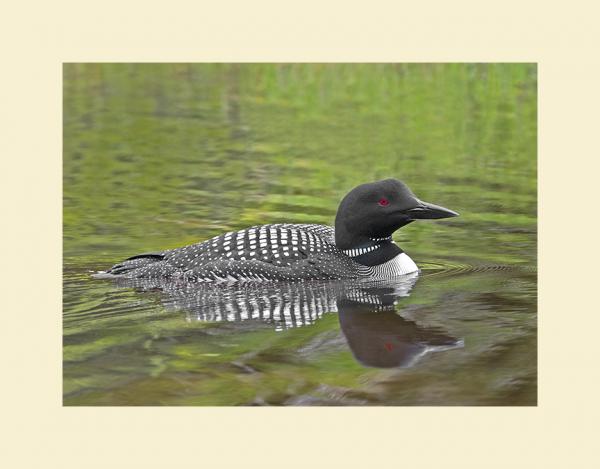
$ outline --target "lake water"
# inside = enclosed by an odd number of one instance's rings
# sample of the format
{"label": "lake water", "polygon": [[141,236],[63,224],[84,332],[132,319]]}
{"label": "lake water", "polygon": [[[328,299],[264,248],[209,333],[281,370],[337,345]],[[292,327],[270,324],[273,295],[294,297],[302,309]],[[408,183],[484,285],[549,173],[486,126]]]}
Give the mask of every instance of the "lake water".
{"label": "lake water", "polygon": [[[171,64],[69,64],[64,66],[64,173],[63,392],[65,405],[537,405],[537,68],[530,64],[279,65]],[[295,284],[205,286],[161,281],[114,281],[93,279],[90,275],[134,254],[186,245],[252,225],[283,222],[332,224],[340,199],[357,184],[390,177],[404,180],[419,198],[460,212],[460,217],[436,221],[418,221],[397,231],[393,239],[421,266],[422,274],[388,282],[314,282]]]}

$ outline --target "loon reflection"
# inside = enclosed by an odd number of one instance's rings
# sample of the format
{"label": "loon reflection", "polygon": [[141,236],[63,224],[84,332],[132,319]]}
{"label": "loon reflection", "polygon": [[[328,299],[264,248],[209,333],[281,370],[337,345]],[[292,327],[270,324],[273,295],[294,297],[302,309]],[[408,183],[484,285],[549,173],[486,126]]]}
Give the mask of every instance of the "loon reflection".
{"label": "loon reflection", "polygon": [[160,291],[162,304],[167,308],[185,311],[187,321],[228,322],[245,322],[258,321],[271,324],[278,330],[311,325],[320,319],[325,313],[337,312],[341,329],[356,360],[365,366],[381,368],[410,367],[428,352],[446,350],[462,346],[463,342],[438,328],[426,327],[404,318],[395,310],[398,300],[409,295],[418,278],[418,273],[390,281],[297,282],[287,283],[282,282],[265,284],[250,283],[211,285],[155,279],[120,279],[116,283],[124,287],[132,287],[140,291]]}
{"label": "loon reflection", "polygon": [[397,313],[395,307],[397,302],[394,289],[390,287],[376,287],[366,290],[372,296],[377,296],[379,300],[375,313],[372,305],[346,298],[340,298],[337,302],[339,322],[348,344],[356,360],[366,366],[380,368],[409,367],[413,365],[422,357],[430,352],[447,350],[463,346],[463,341],[449,335],[439,328],[419,326],[416,322],[404,318]]}

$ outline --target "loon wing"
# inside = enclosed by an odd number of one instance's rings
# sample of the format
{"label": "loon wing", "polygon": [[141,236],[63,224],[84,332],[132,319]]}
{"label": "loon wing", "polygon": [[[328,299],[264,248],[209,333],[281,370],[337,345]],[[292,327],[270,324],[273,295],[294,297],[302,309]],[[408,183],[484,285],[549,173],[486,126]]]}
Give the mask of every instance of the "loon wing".
{"label": "loon wing", "polygon": [[354,263],[337,249],[334,242],[334,229],[330,226],[311,224],[275,224],[257,226],[235,232],[223,234],[202,243],[185,247],[168,253],[166,259],[170,263],[183,271],[180,275],[186,278],[201,281],[227,281],[256,280],[260,281],[348,278],[348,273],[353,271]]}
{"label": "loon wing", "polygon": [[347,256],[328,253],[315,255],[304,259],[292,260],[278,264],[271,259],[263,260],[258,259],[246,260],[218,260],[209,262],[187,270],[177,276],[190,280],[202,282],[270,281],[326,280],[349,278],[357,278],[359,275],[353,263]]}
{"label": "loon wing", "polygon": [[331,226],[308,224],[274,224],[257,226],[235,232],[226,233],[203,242],[172,250],[147,253],[131,257],[111,268],[106,274],[139,278],[164,277],[176,277],[206,281],[263,280],[289,280],[346,278],[354,276],[355,264],[336,248],[334,240],[334,230]]}

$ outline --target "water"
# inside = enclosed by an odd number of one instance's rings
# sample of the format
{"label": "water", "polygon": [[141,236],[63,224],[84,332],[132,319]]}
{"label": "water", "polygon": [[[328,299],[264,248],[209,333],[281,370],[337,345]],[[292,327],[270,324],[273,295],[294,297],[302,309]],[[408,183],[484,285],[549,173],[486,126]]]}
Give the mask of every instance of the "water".
{"label": "water", "polygon": [[[283,65],[89,64],[64,67],[64,405],[535,405],[537,401],[536,145],[537,79],[534,64],[483,65]],[[332,224],[339,199],[356,184],[389,177],[403,179],[420,198],[459,211],[460,218],[416,222],[395,233],[394,240],[422,267],[422,275],[393,282],[340,282],[210,288],[157,281],[117,282],[92,279],[90,274],[133,254],[187,245],[227,231],[263,223],[302,222]]]}

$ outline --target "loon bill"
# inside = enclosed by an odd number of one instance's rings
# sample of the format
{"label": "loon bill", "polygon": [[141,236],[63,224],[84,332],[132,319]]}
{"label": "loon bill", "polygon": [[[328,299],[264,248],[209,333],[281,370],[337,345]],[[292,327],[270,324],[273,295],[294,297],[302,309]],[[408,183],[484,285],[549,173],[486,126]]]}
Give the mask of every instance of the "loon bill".
{"label": "loon bill", "polygon": [[387,179],[357,186],[343,198],[336,214],[335,227],[313,224],[278,224],[262,225],[220,235],[203,242],[179,248],[136,255],[131,257],[103,272],[96,274],[97,278],[172,278],[200,282],[272,281],[324,280],[369,278],[376,279],[388,279],[416,272],[418,268],[411,258],[392,240],[392,234],[401,227],[420,219],[438,219],[459,216],[455,211],[419,200],[403,182],[395,179]]}

